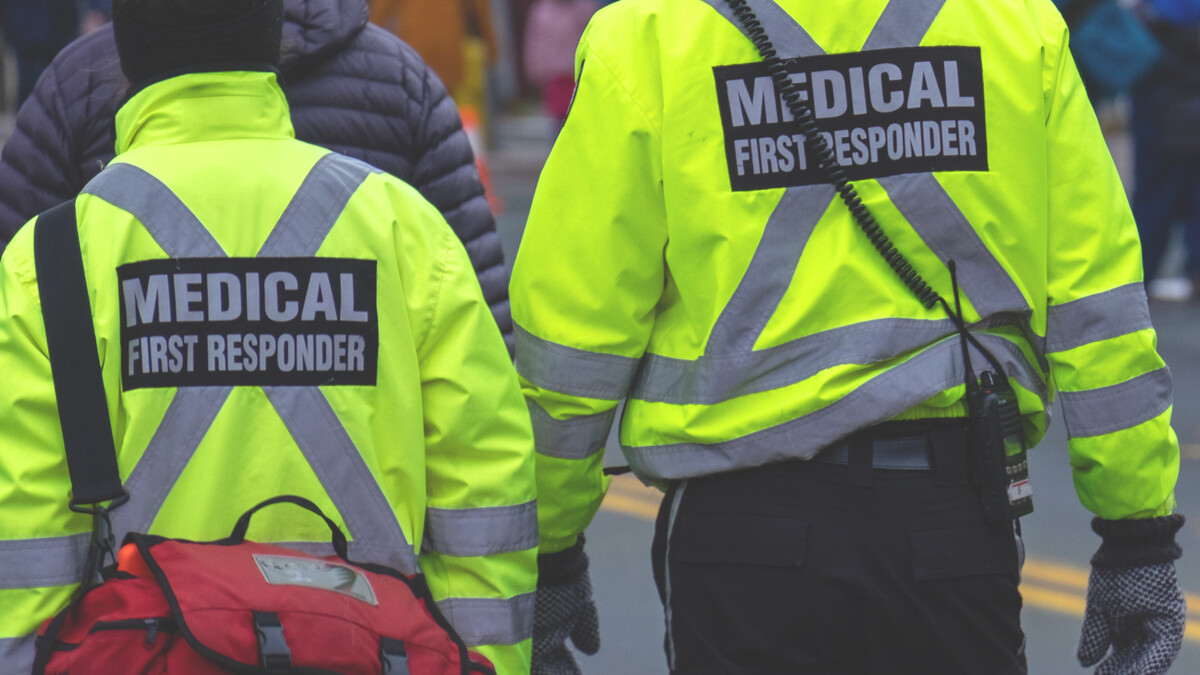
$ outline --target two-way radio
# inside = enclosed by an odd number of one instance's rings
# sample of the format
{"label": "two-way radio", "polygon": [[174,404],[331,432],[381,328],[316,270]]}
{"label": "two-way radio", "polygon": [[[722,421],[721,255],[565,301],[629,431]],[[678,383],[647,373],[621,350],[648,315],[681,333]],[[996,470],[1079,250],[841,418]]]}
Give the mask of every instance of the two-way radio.
{"label": "two-way radio", "polygon": [[[806,146],[818,160],[818,166],[852,214],[856,222],[883,259],[927,310],[939,303],[959,331],[962,346],[969,416],[968,427],[969,444],[973,455],[974,476],[980,493],[985,519],[993,523],[1026,515],[1033,510],[1025,444],[1016,396],[998,359],[971,334],[961,314],[954,261],[948,263],[954,288],[956,311],[952,311],[945,299],[927,284],[917,271],[895,247],[850,183],[825,138],[821,136],[810,107],[804,102],[758,18],[744,0],[725,0],[745,35],[749,37],[762,57],[772,81],[798,124]],[[968,343],[984,355],[992,369],[975,378],[969,356]]]}

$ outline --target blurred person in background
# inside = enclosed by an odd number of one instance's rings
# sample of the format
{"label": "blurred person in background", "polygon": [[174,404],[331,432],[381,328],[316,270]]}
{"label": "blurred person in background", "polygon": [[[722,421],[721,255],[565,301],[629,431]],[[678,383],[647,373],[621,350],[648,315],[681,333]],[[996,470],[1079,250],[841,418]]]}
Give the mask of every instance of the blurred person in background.
{"label": "blurred person in background", "polygon": [[112,7],[112,0],[77,0],[82,16],[80,32],[86,34],[93,32],[111,20]]}
{"label": "blurred person in background", "polygon": [[525,31],[524,60],[525,75],[529,82],[540,88],[544,110],[556,123],[555,130],[561,127],[566,118],[575,84],[575,52],[589,20],[600,7],[596,0],[535,0],[529,12]]}
{"label": "blurred person in background", "polygon": [[1131,91],[1132,114],[1131,129],[1134,145],[1134,189],[1132,205],[1142,243],[1144,276],[1147,282],[1158,276],[1174,224],[1182,224],[1187,251],[1186,274],[1191,282],[1193,299],[1200,298],[1200,0],[1144,0],[1138,7],[1140,15],[1163,47],[1164,55],[1154,70]]}
{"label": "blurred person in background", "polygon": [[0,0],[0,27],[16,58],[18,80],[17,101],[18,106],[29,96],[39,75],[48,65],[57,53],[79,34],[79,12],[75,0]]}
{"label": "blurred person in background", "polygon": [[488,0],[440,0],[434,3],[423,0],[370,0],[370,21],[397,35],[414,48],[436,73],[459,105],[469,105],[481,113],[485,113],[486,85],[485,70],[497,59],[498,49],[497,38]]}
{"label": "blurred person in background", "polygon": [[[438,208],[465,245],[491,310],[512,352],[511,322],[507,293],[508,275],[495,225],[457,109],[440,80],[413,49],[383,29],[368,24],[366,0],[284,0],[285,24],[280,72],[298,138],[365,161],[409,183]],[[15,130],[0,156],[0,252],[24,221],[75,194],[114,157],[114,114],[125,98],[128,85],[120,70],[111,26],[105,26],[70,45],[53,61],[17,117]]]}

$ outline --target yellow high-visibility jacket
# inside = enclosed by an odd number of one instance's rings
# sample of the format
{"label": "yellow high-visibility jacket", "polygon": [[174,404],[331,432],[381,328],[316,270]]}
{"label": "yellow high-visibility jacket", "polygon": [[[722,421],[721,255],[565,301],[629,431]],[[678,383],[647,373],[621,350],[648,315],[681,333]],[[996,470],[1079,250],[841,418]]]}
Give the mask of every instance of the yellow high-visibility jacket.
{"label": "yellow high-visibility jacket", "polygon": [[[532,411],[538,455],[542,550],[565,548],[589,522],[605,491],[600,452],[619,400],[626,399],[619,438],[630,465],[644,481],[684,478],[812,455],[853,431],[885,420],[965,416],[963,359],[954,325],[938,304],[926,310],[883,260],[819,171],[755,47],[722,0],[647,0],[613,4],[595,16],[577,51],[577,88],[570,116],[542,173],[509,288],[517,331],[518,370]],[[1029,441],[1041,440],[1052,400],[1061,400],[1079,498],[1104,519],[1141,518],[1171,513],[1179,461],[1177,440],[1170,427],[1171,379],[1156,347],[1142,283],[1138,237],[1122,186],[1068,49],[1066,26],[1049,0],[856,0],[850,3],[749,0],[839,162],[894,245],[953,307],[949,262],[955,263],[965,317],[979,341],[1000,360],[1019,398]],[[980,352],[971,350],[974,373],[989,367]]]}
{"label": "yellow high-visibility jacket", "polygon": [[[80,242],[121,477],[132,498],[111,513],[118,543],[128,530],[203,541],[227,536],[240,513],[271,495],[296,494],[311,499],[348,533],[352,558],[425,573],[438,605],[463,638],[493,660],[501,673],[529,673],[536,566],[536,516],[532,430],[515,372],[463,248],[437,210],[401,181],[358,161],[295,140],[284,96],[271,72],[187,74],[148,86],[117,113],[117,159],[86,186],[76,203]],[[38,624],[64,607],[83,571],[91,519],[67,510],[70,488],[39,300],[32,246],[36,219],[18,233],[0,260],[0,636],[0,671],[27,670]],[[328,554],[328,528],[298,509],[276,507],[254,518],[248,537]]]}

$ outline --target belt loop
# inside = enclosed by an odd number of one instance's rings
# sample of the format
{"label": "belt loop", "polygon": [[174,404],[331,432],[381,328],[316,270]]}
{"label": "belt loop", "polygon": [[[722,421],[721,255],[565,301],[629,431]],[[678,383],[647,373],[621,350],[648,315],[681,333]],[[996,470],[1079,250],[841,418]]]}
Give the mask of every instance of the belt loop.
{"label": "belt loop", "polygon": [[937,425],[929,428],[927,433],[932,455],[935,474],[935,484],[945,486],[966,484],[968,477],[968,456],[969,450],[966,443],[966,436],[963,430]]}
{"label": "belt loop", "polygon": [[862,433],[857,433],[847,438],[848,448],[848,484],[852,486],[871,487],[871,478],[873,459],[873,452],[874,440],[870,434]]}

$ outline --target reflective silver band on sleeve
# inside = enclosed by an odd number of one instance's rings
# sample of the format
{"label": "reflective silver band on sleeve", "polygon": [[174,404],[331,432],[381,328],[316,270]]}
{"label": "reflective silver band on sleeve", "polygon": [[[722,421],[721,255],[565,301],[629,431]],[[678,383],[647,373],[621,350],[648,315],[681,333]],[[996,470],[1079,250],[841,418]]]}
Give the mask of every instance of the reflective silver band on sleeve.
{"label": "reflective silver band on sleeve", "polygon": [[531,638],[533,633],[533,624],[535,593],[531,592],[508,598],[447,598],[436,603],[443,614],[463,639],[469,648],[484,645],[512,645]]}
{"label": "reflective silver band on sleeve", "polygon": [[[835,441],[856,430],[891,419],[912,407],[915,401],[922,401],[938,393],[961,385],[965,378],[958,335],[951,335],[905,361],[876,376],[842,398],[816,411],[768,428],[725,441],[713,443],[679,443],[651,446],[622,446],[635,472],[642,480],[679,479],[761,465],[773,461],[796,458],[808,458]],[[1026,389],[1037,392],[1042,385],[1034,368],[1015,344],[1005,338],[978,332],[975,337],[996,356],[1008,374]],[[984,357],[972,348],[972,363],[984,363]]]}
{"label": "reflective silver band on sleeve", "polygon": [[552,391],[565,394],[607,400],[620,400],[626,395],[639,364],[639,359],[617,355],[589,352],[538,338],[514,322],[514,333],[516,349],[516,366],[519,373],[536,386]]}
{"label": "reflective silver band on sleeve", "polygon": [[91,533],[33,539],[7,540],[0,541],[0,589],[23,589],[62,586],[77,583],[83,579],[84,563],[90,543]]}
{"label": "reflective silver band on sleeve", "polygon": [[360,161],[334,153],[330,153],[320,158],[310,171],[260,250],[259,257],[299,257],[315,255],[354,194],[370,174],[382,171]]}
{"label": "reflective silver band on sleeve", "polygon": [[320,389],[315,387],[264,386],[264,391],[342,517],[353,538],[385,544],[391,547],[387,558],[378,562],[391,566],[407,574],[416,573],[419,569],[416,555],[397,519],[391,505],[356,447]]}
{"label": "reflective silver band on sleeve", "polygon": [[129,164],[116,163],[103,170],[83,188],[82,193],[92,195],[128,212],[138,220],[170,258],[223,257],[227,254],[188,207],[160,180],[143,169]]}
{"label": "reflective silver band on sleeve", "polygon": [[1145,290],[1142,282],[1137,282],[1061,304],[1048,306],[1046,337],[1046,353],[1052,353],[1065,351],[1084,345],[1152,328]]}
{"label": "reflective silver band on sleeve", "polygon": [[1132,428],[1144,423],[1162,414],[1172,405],[1173,383],[1168,367],[1157,369],[1115,385],[1089,390],[1059,392],[1066,429],[1070,438],[1096,436]]}
{"label": "reflective silver band on sleeve", "polygon": [[538,545],[537,512],[535,501],[509,506],[457,509],[426,508],[426,538],[432,550],[442,554],[461,557],[484,556],[532,549]]}
{"label": "reflective silver band on sleeve", "polygon": [[562,420],[554,419],[538,402],[528,401],[537,452],[542,455],[563,459],[585,459],[603,451],[616,414],[616,408],[601,413]]}
{"label": "reflective silver band on sleeve", "polygon": [[36,655],[35,646],[36,634],[21,637],[9,638],[0,638],[0,663],[3,667],[2,673],[14,675],[32,672],[34,660]]}

